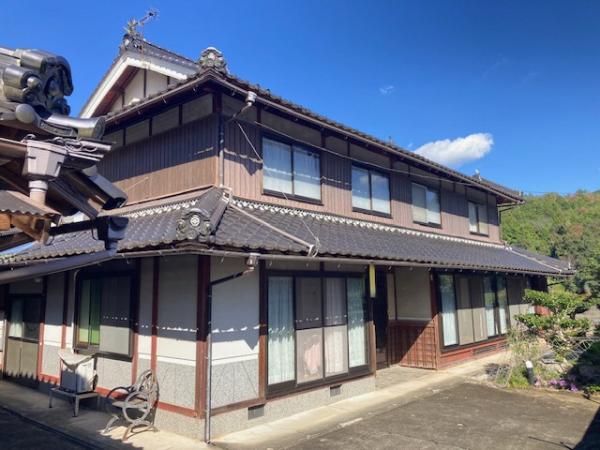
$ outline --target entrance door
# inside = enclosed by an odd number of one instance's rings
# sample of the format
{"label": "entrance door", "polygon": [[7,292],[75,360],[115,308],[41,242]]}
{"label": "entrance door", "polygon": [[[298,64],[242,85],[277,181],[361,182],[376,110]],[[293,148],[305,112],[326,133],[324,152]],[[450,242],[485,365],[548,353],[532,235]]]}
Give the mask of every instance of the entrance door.
{"label": "entrance door", "polygon": [[42,300],[41,296],[20,295],[11,297],[9,301],[8,334],[6,345],[6,360],[5,375],[25,384],[37,384],[37,371]]}
{"label": "entrance door", "polygon": [[378,369],[388,366],[387,353],[387,333],[388,317],[387,294],[387,281],[386,272],[377,270],[376,273],[376,297],[373,302],[373,317],[375,326],[376,348],[376,360]]}

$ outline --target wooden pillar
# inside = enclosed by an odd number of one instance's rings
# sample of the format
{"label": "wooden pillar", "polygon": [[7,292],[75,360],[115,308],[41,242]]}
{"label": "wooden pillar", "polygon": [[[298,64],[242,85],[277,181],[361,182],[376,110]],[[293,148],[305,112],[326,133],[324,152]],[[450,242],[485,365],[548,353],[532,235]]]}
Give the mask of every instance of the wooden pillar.
{"label": "wooden pillar", "polygon": [[432,319],[434,331],[435,353],[435,357],[433,362],[433,366],[437,369],[440,365],[441,355],[441,342],[439,328],[439,318],[438,297],[437,280],[434,272],[430,270],[429,276],[430,282],[430,295],[431,305]]}
{"label": "wooden pillar", "polygon": [[210,279],[210,257],[203,255],[198,256],[197,281],[197,315],[196,348],[195,400],[195,415],[203,418],[206,405],[206,384],[207,362],[207,344],[208,322],[208,298]]}

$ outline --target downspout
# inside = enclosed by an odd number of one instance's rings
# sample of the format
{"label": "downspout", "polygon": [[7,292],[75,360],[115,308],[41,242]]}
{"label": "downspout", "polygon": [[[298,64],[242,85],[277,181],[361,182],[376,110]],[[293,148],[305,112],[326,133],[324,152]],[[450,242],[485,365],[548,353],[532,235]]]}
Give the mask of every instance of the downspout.
{"label": "downspout", "polygon": [[204,424],[204,439],[206,443],[210,443],[211,437],[211,421],[212,387],[212,307],[213,287],[244,276],[253,272],[258,262],[258,255],[251,253],[246,262],[247,266],[245,270],[214,281],[211,281],[208,286],[207,307],[207,335],[206,339],[207,345],[207,352],[206,357],[207,361],[206,386],[205,423]]}
{"label": "downspout", "polygon": [[223,107],[219,106],[218,117],[218,153],[219,175],[219,187],[224,187],[224,132],[225,124],[223,119],[222,108]]}

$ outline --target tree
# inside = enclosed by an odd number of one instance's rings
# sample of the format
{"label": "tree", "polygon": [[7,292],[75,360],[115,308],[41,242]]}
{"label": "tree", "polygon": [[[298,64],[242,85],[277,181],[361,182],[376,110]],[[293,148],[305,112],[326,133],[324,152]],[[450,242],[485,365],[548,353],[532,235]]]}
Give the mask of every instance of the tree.
{"label": "tree", "polygon": [[517,320],[525,326],[528,333],[543,338],[556,352],[560,356],[565,356],[569,353],[580,338],[585,336],[590,330],[591,324],[587,318],[576,318],[576,314],[586,310],[595,305],[597,301],[590,298],[567,291],[546,292],[531,290],[525,290],[524,300],[536,306],[546,307],[550,312],[547,316],[530,313],[517,316]]}

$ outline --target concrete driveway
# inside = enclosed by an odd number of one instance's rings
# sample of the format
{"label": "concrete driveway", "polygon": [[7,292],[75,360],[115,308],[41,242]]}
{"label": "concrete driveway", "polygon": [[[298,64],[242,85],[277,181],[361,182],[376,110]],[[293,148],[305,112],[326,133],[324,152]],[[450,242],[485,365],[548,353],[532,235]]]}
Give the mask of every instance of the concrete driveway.
{"label": "concrete driveway", "polygon": [[82,445],[73,440],[68,437],[53,430],[42,427],[37,424],[27,421],[12,413],[0,409],[0,450],[19,449],[62,450],[80,450],[94,448],[98,448]]}
{"label": "concrete driveway", "polygon": [[295,449],[455,449],[562,449],[600,449],[600,415],[599,404],[568,393],[556,393],[500,390],[487,385],[466,382],[428,396],[422,397],[411,402],[376,414],[359,417],[348,423],[342,424],[332,431],[309,437],[288,447]]}

